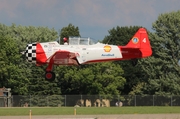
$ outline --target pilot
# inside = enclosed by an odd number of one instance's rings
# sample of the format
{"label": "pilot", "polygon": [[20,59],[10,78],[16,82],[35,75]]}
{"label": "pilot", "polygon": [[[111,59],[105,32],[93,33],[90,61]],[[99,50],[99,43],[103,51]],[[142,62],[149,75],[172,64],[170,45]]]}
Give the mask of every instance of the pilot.
{"label": "pilot", "polygon": [[64,43],[64,45],[68,45],[68,40],[65,36],[63,39]]}

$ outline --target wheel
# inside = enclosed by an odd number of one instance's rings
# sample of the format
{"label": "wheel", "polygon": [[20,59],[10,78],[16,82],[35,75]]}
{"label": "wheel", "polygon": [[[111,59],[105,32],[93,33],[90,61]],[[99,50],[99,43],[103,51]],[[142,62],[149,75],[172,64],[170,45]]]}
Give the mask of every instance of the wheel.
{"label": "wheel", "polygon": [[48,81],[54,81],[55,79],[55,73],[50,71],[48,72],[46,72],[45,75],[45,79]]}

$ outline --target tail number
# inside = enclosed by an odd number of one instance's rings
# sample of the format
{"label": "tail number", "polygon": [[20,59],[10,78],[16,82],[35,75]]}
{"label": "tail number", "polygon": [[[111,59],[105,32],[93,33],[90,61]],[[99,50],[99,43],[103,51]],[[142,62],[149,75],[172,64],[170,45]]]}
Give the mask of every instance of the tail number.
{"label": "tail number", "polygon": [[146,39],[145,37],[142,41],[142,42],[146,43]]}

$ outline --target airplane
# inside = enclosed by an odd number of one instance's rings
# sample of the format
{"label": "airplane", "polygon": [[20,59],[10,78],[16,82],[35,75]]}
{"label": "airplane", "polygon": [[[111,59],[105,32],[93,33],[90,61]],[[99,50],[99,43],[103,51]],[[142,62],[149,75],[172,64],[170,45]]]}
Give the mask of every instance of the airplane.
{"label": "airplane", "polygon": [[38,66],[42,65],[47,64],[47,67],[45,73],[45,79],[49,81],[54,81],[55,79],[55,74],[53,71],[53,66],[56,65],[80,65],[93,63],[109,61],[128,60],[148,57],[152,55],[152,51],[150,43],[147,32],[145,28],[139,28],[137,32],[135,34],[130,40],[127,45],[123,46],[112,45],[108,44],[98,43],[100,42],[94,43],[92,38],[86,37],[74,37],[64,38],[64,43],[65,44],[61,45],[56,41],[40,43],[36,43],[28,44],[26,48],[25,55],[28,62],[34,63]]}

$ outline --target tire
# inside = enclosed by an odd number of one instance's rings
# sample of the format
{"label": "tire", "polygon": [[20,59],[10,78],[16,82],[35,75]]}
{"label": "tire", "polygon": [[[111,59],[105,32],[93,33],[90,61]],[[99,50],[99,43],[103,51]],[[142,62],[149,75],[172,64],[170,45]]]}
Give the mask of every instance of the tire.
{"label": "tire", "polygon": [[48,72],[46,72],[45,75],[45,79],[48,81],[54,81],[55,79],[55,73],[50,71]]}

